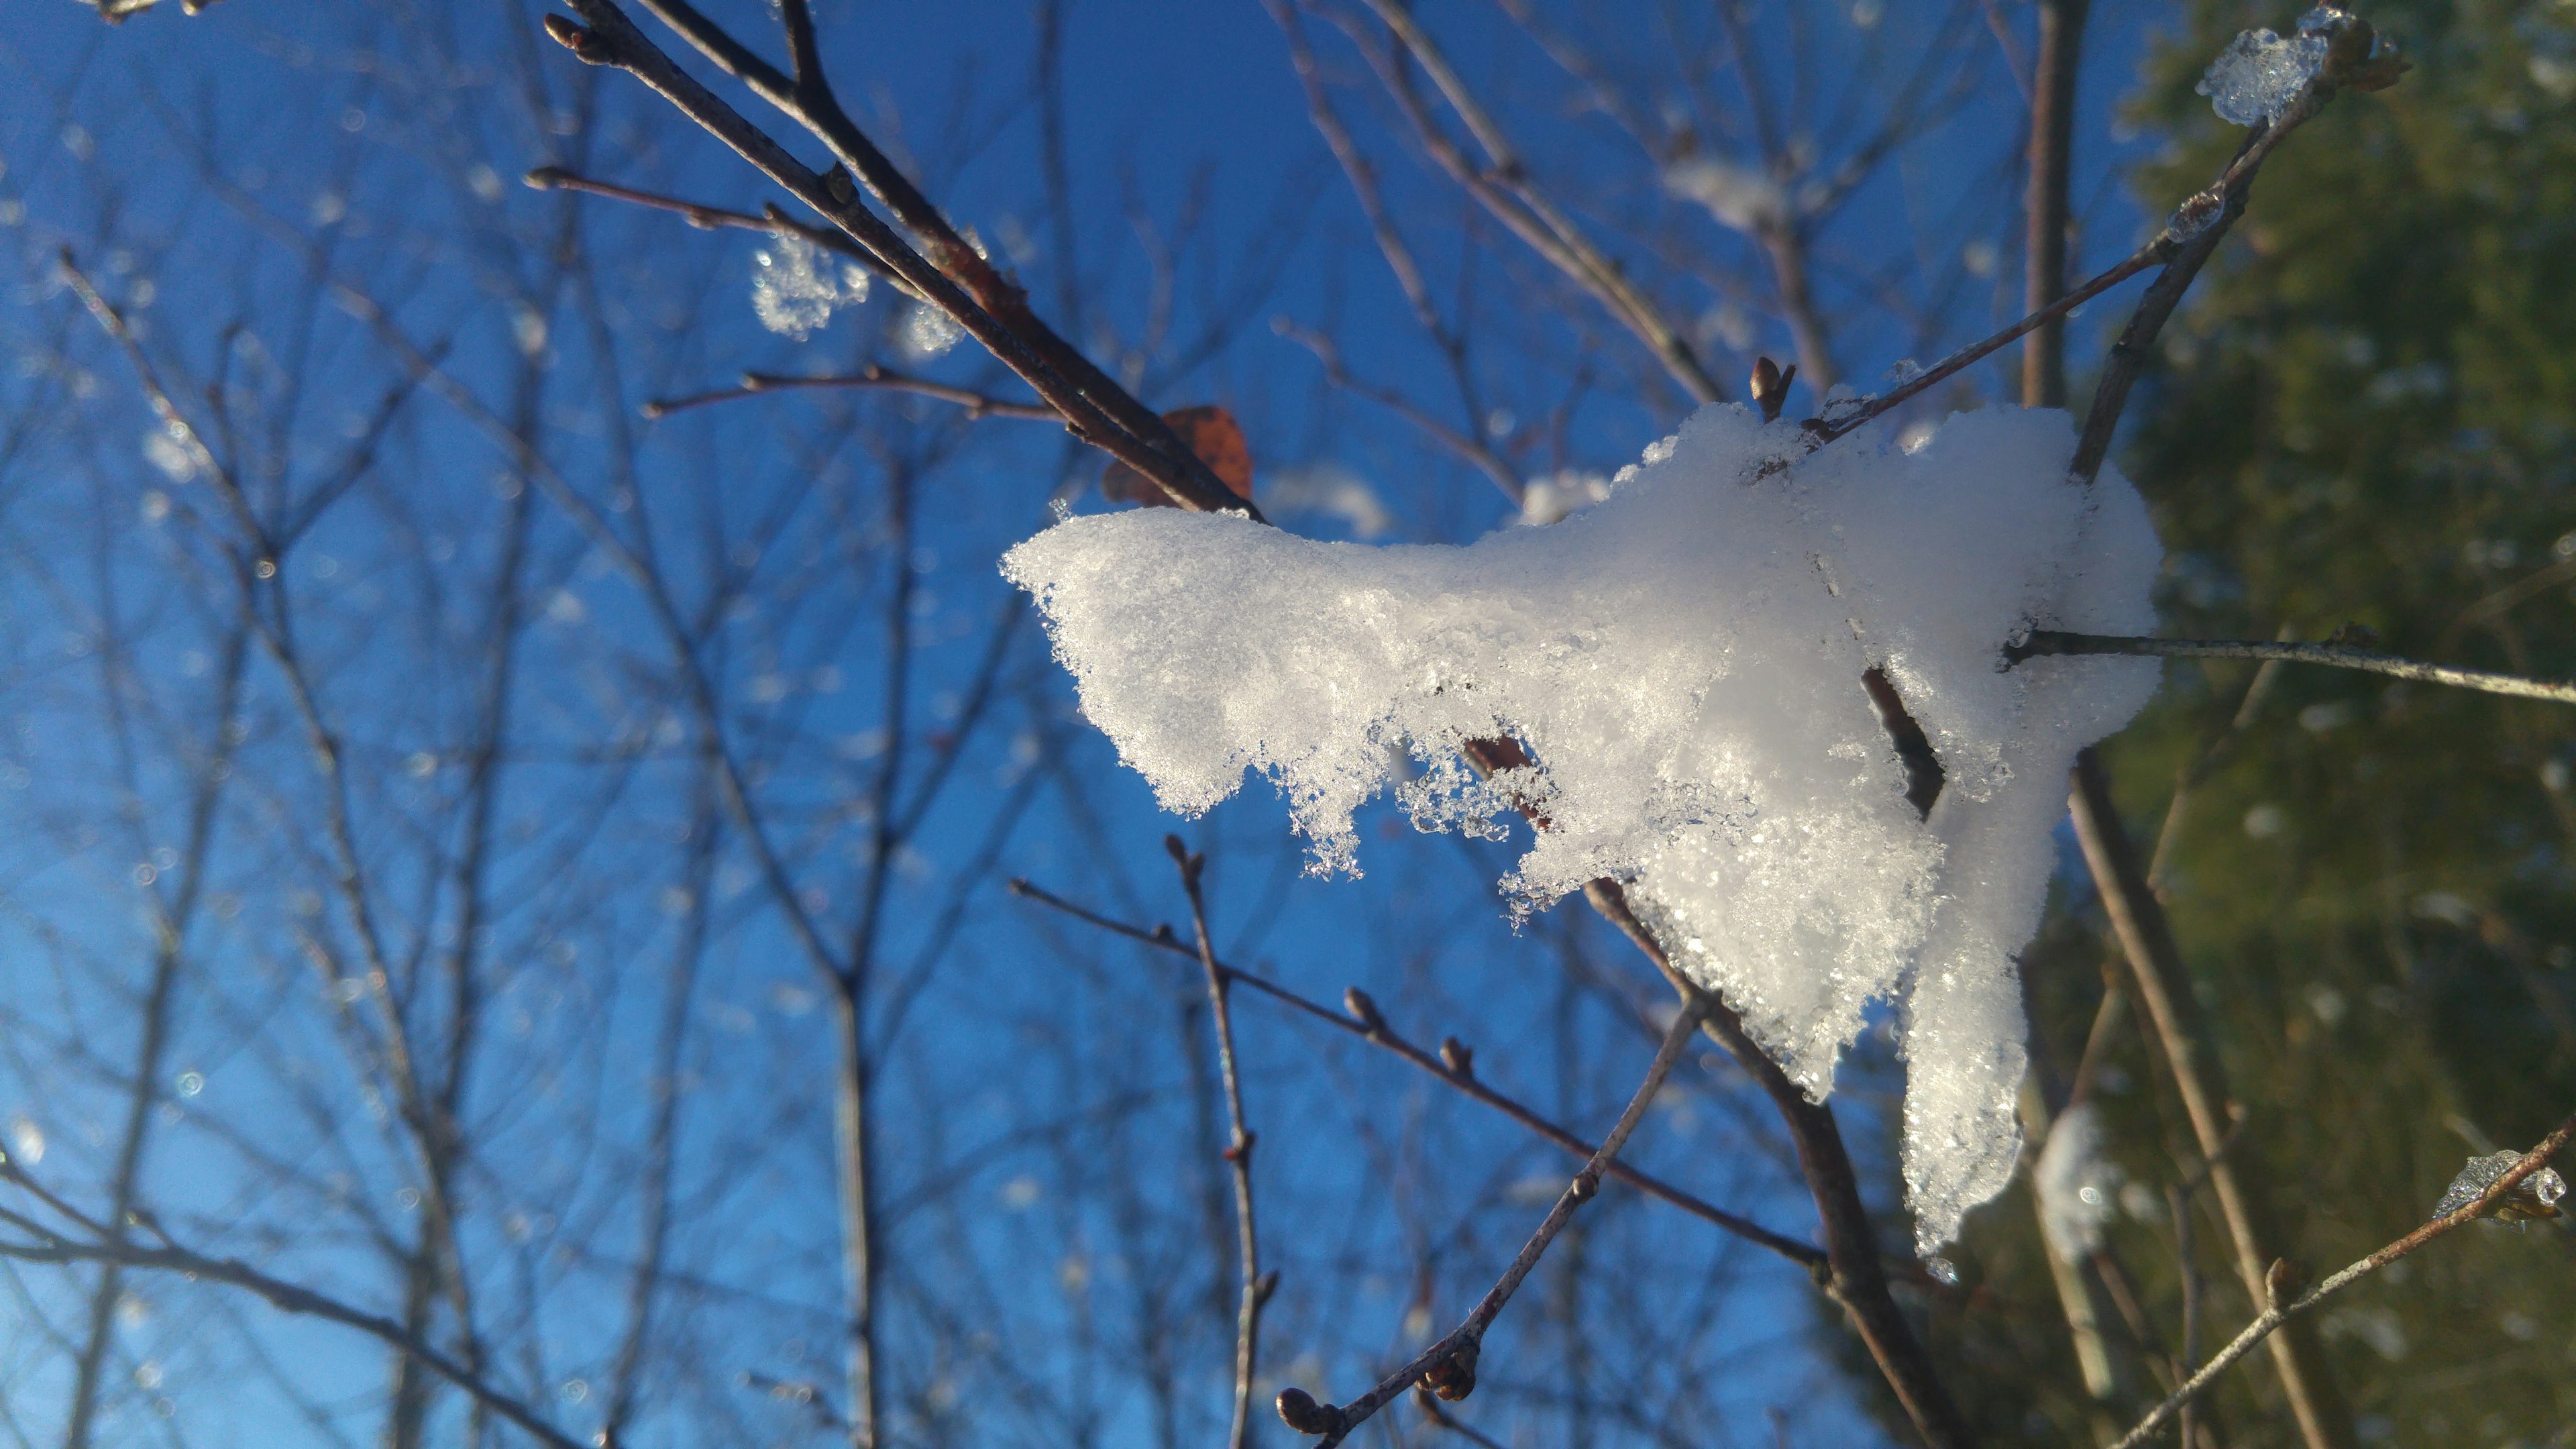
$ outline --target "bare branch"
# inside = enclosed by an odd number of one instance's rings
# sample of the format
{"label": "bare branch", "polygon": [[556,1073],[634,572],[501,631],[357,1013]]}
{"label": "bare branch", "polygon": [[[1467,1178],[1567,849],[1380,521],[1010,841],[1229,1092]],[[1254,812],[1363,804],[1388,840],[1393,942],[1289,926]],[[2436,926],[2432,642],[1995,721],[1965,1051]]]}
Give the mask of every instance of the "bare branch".
{"label": "bare branch", "polygon": [[803,376],[746,371],[738,387],[645,402],[640,411],[645,418],[655,420],[696,407],[781,391],[799,389],[847,389],[900,391],[961,405],[970,418],[998,417],[1063,423],[1063,415],[1053,406],[1011,401],[870,365],[853,374]]}
{"label": "bare branch", "polygon": [[1356,1400],[1344,1406],[1317,1405],[1299,1390],[1282,1391],[1281,1417],[1301,1432],[1321,1435],[1316,1449],[1332,1449],[1379,1409],[1419,1381],[1445,1399],[1464,1399],[1474,1390],[1481,1339],[1578,1208],[1596,1194],[1601,1179],[1708,1014],[1713,997],[1686,1003],[1666,1032],[1647,1073],[1611,1131],[1557,1201],[1499,1279],[1458,1326]]}
{"label": "bare branch", "polygon": [[[1367,1020],[1336,1011],[1251,972],[1219,963],[1218,969],[1230,983],[1246,986],[1309,1016],[1385,1049],[1471,1098],[1497,1110],[1578,1157],[1591,1157],[1596,1146],[1495,1088],[1474,1073],[1469,1058],[1462,1056],[1454,1063],[1411,1042],[1380,1017]],[[1612,1177],[1790,1260],[1813,1275],[1825,1267],[1825,1253],[1703,1200],[1623,1162],[1613,1161],[1607,1169]],[[1011,881],[1012,892],[1104,929],[1162,950],[1188,955],[1191,949],[1167,931],[1151,931],[1105,918],[1022,879]]]}
{"label": "bare branch", "polygon": [[[192,1279],[222,1283],[255,1293],[283,1312],[319,1317],[368,1334],[416,1361],[552,1449],[583,1449],[579,1442],[542,1419],[526,1402],[507,1393],[392,1320],[262,1272],[234,1259],[217,1259],[179,1246],[164,1237],[160,1247],[114,1241],[74,1242],[44,1232],[17,1213],[7,1213],[12,1225],[39,1234],[36,1241],[0,1241],[0,1258],[32,1263],[92,1263],[180,1274]],[[0,1178],[31,1190],[35,1184],[14,1161],[0,1157]]]}
{"label": "bare branch", "polygon": [[[2428,1222],[2334,1274],[2305,1293],[2283,1303],[2278,1293],[2267,1294],[2267,1307],[2222,1350],[2114,1445],[2112,1449],[2135,1449],[2146,1442],[2229,1367],[2290,1320],[2313,1311],[2315,1307],[2370,1274],[2477,1219],[2487,1216],[2506,1196],[2543,1167],[2576,1136],[2576,1116],[2572,1116],[2498,1178],[2473,1201]],[[2274,1280],[2282,1276],[2276,1263]]]}
{"label": "bare branch", "polygon": [[2103,655],[2245,659],[2325,665],[2521,698],[2576,705],[2576,684],[2541,680],[2499,672],[2428,663],[2340,644],[2270,641],[2176,640],[2142,637],[2096,635],[2058,631],[2033,631],[2026,639],[2004,649],[2008,665],[2037,656]]}
{"label": "bare branch", "polygon": [[1177,834],[1165,838],[1189,899],[1198,957],[1203,971],[1219,1050],[1218,1061],[1232,1140],[1222,1154],[1230,1166],[1236,1209],[1240,1287],[1234,1366],[1234,1399],[1228,1439],[1229,1449],[1244,1449],[1248,1437],[1261,1312],[1277,1281],[1275,1274],[1265,1278],[1260,1269],[1251,1169],[1255,1139],[1246,1121],[1231,1015],[1228,973],[1216,962],[1207,925],[1202,882],[1206,857],[1188,850]]}

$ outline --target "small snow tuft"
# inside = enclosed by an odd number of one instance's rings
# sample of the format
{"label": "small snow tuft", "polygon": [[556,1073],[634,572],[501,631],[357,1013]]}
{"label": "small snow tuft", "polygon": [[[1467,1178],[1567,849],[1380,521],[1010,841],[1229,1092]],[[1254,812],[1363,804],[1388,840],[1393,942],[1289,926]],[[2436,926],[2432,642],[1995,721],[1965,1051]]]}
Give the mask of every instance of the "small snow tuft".
{"label": "small snow tuft", "polygon": [[2106,1228],[2114,1216],[2122,1173],[2103,1156],[2104,1133],[2098,1114],[2090,1104],[2080,1103],[2065,1110],[2051,1126],[2032,1175],[2043,1228],[2053,1250],[2062,1261],[2083,1262],[2102,1247]]}
{"label": "small snow tuft", "polygon": [[[1611,875],[1689,975],[1721,992],[1788,1072],[1821,1099],[1873,1000],[1902,1000],[1908,1072],[1903,1166],[1924,1250],[1938,1246],[2014,1172],[2025,1033],[2014,956],[2037,926],[2073,755],[2143,706],[2158,677],[2153,660],[2049,657],[2002,669],[2003,644],[2028,628],[2146,633],[2160,553],[2142,501],[2113,470],[2088,489],[2066,481],[2075,435],[2064,413],[1995,410],[1953,417],[1909,452],[1880,423],[1812,453],[1795,425],[1711,405],[1613,479],[1608,498],[1548,528],[1507,527],[1467,547],[1328,544],[1222,516],[1158,509],[1071,518],[1010,551],[1003,572],[1035,595],[1087,713],[1174,812],[1196,815],[1234,793],[1248,767],[1276,781],[1322,872],[1356,870],[1355,809],[1393,783],[1396,748],[1424,762],[1402,799],[1420,826],[1499,835],[1523,806],[1548,820],[1503,884],[1524,912]],[[1907,772],[1861,681],[1880,668],[1937,751],[1948,781],[1927,820],[1906,800]],[[1518,740],[1535,764],[1480,781],[1458,759],[1468,740]]]}
{"label": "small snow tuft", "polygon": [[766,329],[801,341],[828,322],[835,309],[865,302],[870,292],[870,275],[855,264],[842,264],[837,273],[819,245],[802,236],[782,235],[754,254],[753,305],[756,314]]}
{"label": "small snow tuft", "polygon": [[2336,7],[2320,4],[2302,17],[2293,35],[2285,38],[2268,29],[2241,32],[2212,63],[2195,89],[2210,98],[2217,115],[2235,125],[2277,123],[2303,95],[2322,71],[2337,33],[2354,22],[2348,13]]}

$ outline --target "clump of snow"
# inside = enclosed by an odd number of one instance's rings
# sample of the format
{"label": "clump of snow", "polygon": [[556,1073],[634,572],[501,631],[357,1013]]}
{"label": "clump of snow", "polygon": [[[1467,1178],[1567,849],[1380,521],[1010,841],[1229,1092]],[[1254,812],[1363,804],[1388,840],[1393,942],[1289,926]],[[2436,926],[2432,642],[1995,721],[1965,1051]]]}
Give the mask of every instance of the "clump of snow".
{"label": "clump of snow", "polygon": [[925,301],[915,301],[903,322],[899,341],[906,355],[916,361],[939,357],[952,349],[965,335],[964,328],[944,311]]}
{"label": "clump of snow", "polygon": [[[2544,1167],[2527,1176],[2488,1210],[2493,1219],[2517,1224],[2535,1217],[2557,1217],[2556,1204],[2567,1194],[2565,1181],[2555,1169]],[[2509,1151],[2469,1158],[2436,1205],[2432,1216],[2438,1219],[2472,1203],[2522,1160],[2523,1154]]]}
{"label": "clump of snow", "polygon": [[2097,1111],[2087,1102],[2068,1107],[2051,1125],[2032,1174],[2043,1230],[2060,1260],[2084,1261],[2103,1246],[2105,1230],[2117,1211],[2117,1195],[2123,1174],[2103,1156],[2104,1133]]}
{"label": "clump of snow", "polygon": [[1611,480],[1601,473],[1577,469],[1565,469],[1552,474],[1531,479],[1524,486],[1519,523],[1534,526],[1553,524],[1575,512],[1605,500],[1610,496]]}
{"label": "clump of snow", "polygon": [[1368,481],[1334,463],[1325,462],[1274,471],[1264,487],[1261,500],[1266,511],[1279,514],[1317,514],[1340,518],[1357,538],[1372,539],[1389,531],[1395,522]]}
{"label": "clump of snow", "polygon": [[2211,63],[2195,90],[2210,98],[2217,115],[2234,125],[2278,122],[2322,70],[2335,33],[2350,22],[2350,16],[2336,7],[2319,5],[2302,17],[2293,36],[2285,38],[2268,29],[2243,32]]}
{"label": "clump of snow", "polygon": [[754,254],[753,301],[755,313],[766,329],[801,341],[828,322],[835,308],[862,304],[869,294],[871,277],[858,265],[844,263],[836,270],[817,244],[801,236],[782,235]]}
{"label": "clump of snow", "polygon": [[[1003,572],[1035,594],[1088,715],[1174,811],[1196,815],[1235,792],[1249,767],[1276,781],[1322,872],[1355,869],[1354,809],[1391,783],[1391,749],[1407,749],[1424,767],[1399,793],[1422,826],[1498,834],[1522,805],[1547,819],[1504,884],[1525,910],[1612,875],[1685,972],[1723,994],[1788,1072],[1822,1098],[1871,1001],[1902,998],[1909,1068],[1904,1167],[1923,1247],[1937,1246],[2013,1173],[2025,1029],[2013,956],[2037,925],[2073,755],[2141,707],[2158,677],[2153,660],[2050,657],[2002,669],[2003,644],[2030,628],[2144,633],[2160,553],[2142,502],[2114,471],[2087,489],[2066,481],[2074,434],[2064,413],[1997,411],[1956,416],[1910,453],[1876,423],[1812,454],[1797,427],[1711,405],[1619,474],[1608,499],[1549,528],[1507,528],[1465,547],[1324,544],[1230,517],[1149,509],[1066,520],[1010,551]],[[1906,771],[1860,680],[1881,667],[1937,750],[1948,781],[1927,820],[1906,801]],[[1515,738],[1536,764],[1481,781],[1458,761],[1466,740]]]}
{"label": "clump of snow", "polygon": [[1673,163],[1664,174],[1666,190],[1704,205],[1720,223],[1736,231],[1753,234],[1778,227],[1789,219],[1791,204],[1784,187],[1766,172],[1714,157],[1692,157]]}

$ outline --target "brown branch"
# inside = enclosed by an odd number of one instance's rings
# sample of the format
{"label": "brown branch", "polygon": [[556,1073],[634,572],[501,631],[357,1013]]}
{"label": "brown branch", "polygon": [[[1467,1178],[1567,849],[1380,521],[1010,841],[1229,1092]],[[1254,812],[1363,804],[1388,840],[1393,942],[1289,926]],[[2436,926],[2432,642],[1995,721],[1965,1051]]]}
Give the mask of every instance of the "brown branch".
{"label": "brown branch", "polygon": [[[2231,1240],[2239,1278],[2253,1302],[2264,1303],[2266,1274],[2277,1255],[2270,1208],[2257,1174],[2238,1172],[2225,1079],[2214,1054],[2206,1052],[2187,973],[2162,907],[2145,878],[2109,793],[2108,777],[2094,751],[2086,749],[2074,768],[2070,801],[2077,837],[2136,982],[2146,1024],[2167,1060]],[[2315,1335],[2302,1327],[2271,1342],[2275,1365],[2304,1439],[2314,1449],[2353,1443],[2350,1421]]]}
{"label": "brown branch", "polygon": [[1419,1381],[1443,1398],[1460,1400],[1473,1392],[1482,1338],[1576,1210],[1597,1193],[1600,1181],[1704,1020],[1714,998],[1702,998],[1686,1005],[1667,1030],[1649,1069],[1613,1128],[1499,1278],[1458,1326],[1380,1382],[1366,1394],[1344,1406],[1318,1405],[1300,1390],[1283,1391],[1280,1402],[1282,1418],[1300,1432],[1320,1435],[1316,1449],[1331,1449],[1382,1407]]}
{"label": "brown branch", "polygon": [[2103,464],[2130,391],[2142,371],[2163,325],[2247,205],[2251,185],[2266,157],[2292,131],[2316,113],[2335,90],[2342,67],[2331,60],[2276,120],[2250,129],[2235,159],[2215,184],[2183,202],[2157,240],[2178,242],[2165,270],[2150,286],[2105,361],[2070,469],[2071,479],[2089,485]]}
{"label": "brown branch", "polygon": [[2087,655],[2218,658],[2293,662],[2333,666],[2509,696],[2576,705],[2576,683],[2540,680],[2499,672],[2428,663],[2338,644],[2276,641],[2217,641],[2095,635],[2057,631],[2033,631],[2026,639],[2004,649],[2008,665],[2036,656]]}
{"label": "brown branch", "polygon": [[2161,237],[2119,263],[1997,333],[1962,348],[1887,393],[1866,399],[1855,412],[1833,418],[1811,420],[1806,427],[1818,446],[1848,434],[2024,336],[2045,329],[2100,294],[2159,263],[2169,260],[2177,246]]}
{"label": "brown branch", "polygon": [[802,375],[745,372],[738,387],[645,402],[640,411],[645,418],[655,420],[700,406],[792,389],[853,389],[899,391],[961,405],[971,419],[997,417],[1063,423],[1063,416],[1055,407],[1041,403],[1024,403],[991,397],[968,389],[895,372],[872,364],[854,374]]}
{"label": "brown branch", "polygon": [[2265,1309],[2223,1349],[2118,1442],[2112,1449],[2137,1449],[2238,1360],[2275,1331],[2366,1276],[2474,1220],[2487,1216],[2503,1199],[2541,1169],[2576,1136],[2576,1116],[2571,1116],[2483,1191],[2477,1199],[2428,1222],[2334,1274],[2293,1300],[2283,1303],[2278,1292],[2265,1295]]}
{"label": "brown branch", "polygon": [[1701,403],[1721,399],[1726,393],[1668,317],[1536,186],[1528,167],[1499,126],[1470,92],[1435,43],[1398,0],[1365,0],[1405,55],[1423,70],[1484,150],[1488,163],[1480,166],[1464,154],[1427,109],[1396,55],[1384,54],[1353,37],[1434,161],[1493,216],[1578,286],[1590,294],[1643,343],[1688,394]]}
{"label": "brown branch", "polygon": [[894,274],[872,253],[838,230],[796,221],[773,208],[757,215],[688,201],[581,176],[559,166],[548,165],[532,169],[522,177],[524,184],[537,191],[562,190],[608,198],[679,215],[692,226],[702,229],[742,229],[776,236],[797,238],[855,260],[877,274],[891,278]]}
{"label": "brown branch", "polygon": [[1427,1421],[1462,1437],[1484,1449],[1503,1449],[1502,1445],[1490,1436],[1459,1419],[1442,1406],[1440,1399],[1429,1389],[1417,1386],[1413,1392],[1413,1402]]}
{"label": "brown branch", "polygon": [[1222,1155],[1230,1166],[1236,1208],[1240,1286],[1234,1365],[1234,1397],[1228,1440],[1229,1449],[1244,1449],[1248,1437],[1261,1312],[1277,1281],[1275,1274],[1265,1279],[1259,1264],[1251,1170],[1255,1139],[1247,1124],[1230,1010],[1229,974],[1216,961],[1207,924],[1203,892],[1204,854],[1190,852],[1177,835],[1166,836],[1166,847],[1176,863],[1189,901],[1198,959],[1202,967],[1217,1039],[1220,1076],[1231,1129],[1230,1143]]}
{"label": "brown branch", "polygon": [[1965,1449],[1976,1441],[1927,1352],[1893,1299],[1853,1166],[1830,1107],[1812,1100],[1751,1037],[1738,1014],[1721,999],[1681,973],[1649,929],[1637,918],[1620,883],[1604,878],[1588,884],[1584,893],[1596,910],[1633,941],[1690,1005],[1705,1005],[1703,1031],[1726,1050],[1769,1097],[1787,1125],[1825,1236],[1828,1262],[1825,1282],[1924,1440],[1936,1449]]}
{"label": "brown branch", "polygon": [[[2058,301],[2064,291],[2070,226],[2069,187],[2076,84],[2089,0],[2042,0],[2038,7],[2038,63],[2030,95],[2025,251],[2025,311],[2037,315]],[[2025,407],[2063,407],[2066,394],[2063,324],[2054,318],[2032,332],[2023,352],[2022,402]]]}
{"label": "brown branch", "polygon": [[[1161,487],[1177,506],[1203,511],[1237,510],[1258,519],[1258,510],[1228,489],[1172,435],[1168,425],[1122,392],[1028,314],[1022,298],[1015,314],[1007,304],[1018,290],[996,280],[985,296],[1017,325],[1007,324],[940,267],[933,265],[860,202],[848,176],[817,174],[679,67],[640,32],[613,0],[569,0],[589,26],[558,16],[547,17],[547,32],[585,62],[629,72],[864,247],[916,295],[945,313],[1063,414],[1069,431],[1118,458]],[[836,151],[863,147],[888,173],[893,170],[844,116],[832,136]],[[722,36],[679,0],[653,0],[656,13],[682,13],[710,35]],[[950,250],[976,255],[961,241],[937,246],[950,267],[960,267]],[[794,108],[797,97],[786,94],[773,102]]]}
{"label": "brown branch", "polygon": [[[1040,386],[1039,393],[1070,417],[1103,427],[1115,437],[1075,431],[1156,482],[1179,506],[1205,511],[1243,510],[1259,521],[1259,511],[1226,488],[1160,417],[1093,364],[1030,309],[1024,289],[997,271],[852,120],[837,100],[821,68],[810,18],[802,3],[782,8],[796,73],[791,78],[745,47],[684,0],[637,0],[641,5],[765,101],[825,143],[851,177],[877,196],[926,249],[941,292],[924,291],[908,269],[900,275],[964,324],[969,320],[944,298],[962,300],[1008,340],[1013,353],[1055,378],[1064,395]],[[613,0],[572,0],[587,19],[595,8],[614,11]],[[855,204],[855,194],[847,206],[881,231],[884,225]],[[853,224],[830,208],[818,208],[840,225]],[[970,326],[968,330],[990,349],[994,343]],[[1028,377],[1011,354],[1001,358]],[[912,262],[924,260],[897,241]]]}
{"label": "brown branch", "polygon": [[[1229,983],[1248,987],[1306,1015],[1388,1051],[1463,1094],[1506,1115],[1534,1133],[1578,1157],[1591,1157],[1595,1145],[1496,1089],[1474,1073],[1470,1057],[1461,1053],[1455,1062],[1424,1049],[1402,1036],[1380,1016],[1361,1017],[1336,1011],[1251,972],[1220,963],[1218,969]],[[1716,1206],[1625,1163],[1613,1161],[1608,1168],[1611,1177],[1783,1257],[1815,1276],[1827,1264],[1824,1252]],[[1021,878],[1009,883],[1012,892],[1110,932],[1175,954],[1192,955],[1191,949],[1167,931],[1151,931],[1103,917]]]}

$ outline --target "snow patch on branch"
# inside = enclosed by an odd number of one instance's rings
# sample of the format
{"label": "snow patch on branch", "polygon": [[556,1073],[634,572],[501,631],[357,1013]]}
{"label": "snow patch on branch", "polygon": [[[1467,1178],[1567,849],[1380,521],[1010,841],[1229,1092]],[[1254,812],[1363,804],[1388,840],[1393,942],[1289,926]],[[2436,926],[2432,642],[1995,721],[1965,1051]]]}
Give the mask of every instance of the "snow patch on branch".
{"label": "snow patch on branch", "polygon": [[2282,37],[2267,28],[2243,32],[2213,61],[2196,87],[2197,93],[2209,97],[2218,116],[2234,125],[2278,122],[2321,75],[2337,32],[2352,23],[2350,15],[2335,6],[2318,5],[2301,18],[2292,37]]}
{"label": "snow patch on branch", "polygon": [[[2156,686],[2153,660],[2043,657],[2003,671],[2001,646],[2028,628],[2147,633],[2159,549],[2142,502],[2111,469],[2089,490],[2066,481],[2075,435],[2064,413],[1997,410],[1957,416],[1908,452],[1877,424],[1812,454],[1795,426],[1712,405],[1619,474],[1608,499],[1548,528],[1509,527],[1466,547],[1326,544],[1228,517],[1156,509],[1068,519],[1010,551],[1003,572],[1035,595],[1088,715],[1174,812],[1197,814],[1233,794],[1250,768],[1278,784],[1321,872],[1357,870],[1353,811],[1392,782],[1390,749],[1408,749],[1426,768],[1402,793],[1419,826],[1499,834],[1523,805],[1547,820],[1503,885],[1524,912],[1612,875],[1690,976],[1721,993],[1789,1073],[1820,1099],[1872,1001],[1901,1000],[1908,1071],[1904,1170],[1925,1251],[1954,1237],[1963,1214],[2009,1181],[2019,1147],[2013,1099],[2026,1059],[2015,955],[2037,926],[2074,753],[2129,719]],[[1937,751],[1947,782],[1927,820],[1905,800],[1907,773],[1860,680],[1881,667]],[[1481,781],[1458,762],[1466,741],[1510,736],[1536,763]]]}
{"label": "snow patch on branch", "polygon": [[837,267],[811,239],[783,233],[753,255],[753,306],[757,316],[767,330],[801,341],[828,322],[835,309],[862,304],[869,296],[871,276],[857,264],[845,263]]}

